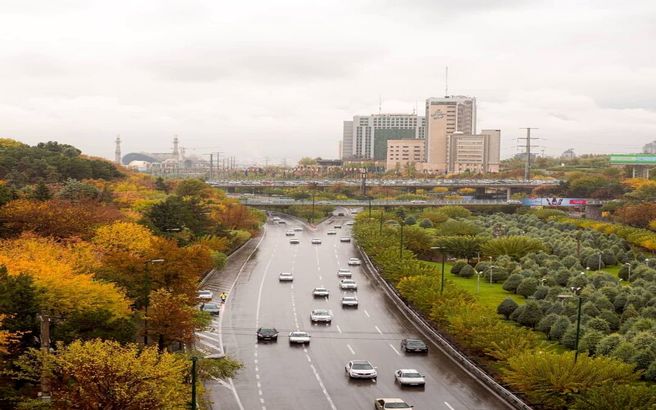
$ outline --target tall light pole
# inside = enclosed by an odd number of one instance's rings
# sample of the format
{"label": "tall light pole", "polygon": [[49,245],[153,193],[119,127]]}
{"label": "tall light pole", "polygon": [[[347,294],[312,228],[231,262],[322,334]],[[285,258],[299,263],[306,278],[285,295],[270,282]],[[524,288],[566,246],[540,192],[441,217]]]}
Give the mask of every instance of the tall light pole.
{"label": "tall light pole", "polygon": [[445,282],[445,254],[444,250],[447,248],[443,246],[438,246],[436,247],[432,247],[429,249],[434,250],[439,250],[441,254],[442,258],[441,262],[441,279],[440,294],[442,295],[444,290]]}
{"label": "tall light pole", "polygon": [[166,260],[159,258],[161,259],[152,259],[144,262],[145,266],[145,281],[144,286],[145,290],[144,309],[144,346],[148,345],[148,318],[149,296],[151,288],[149,269],[149,264],[162,263]]}
{"label": "tall light pole", "polygon": [[574,363],[576,363],[578,356],[579,350],[578,352],[580,332],[581,312],[581,301],[582,299],[580,293],[583,287],[571,287],[572,292],[574,292],[578,297],[577,320],[576,331],[575,348],[575,352]]}
{"label": "tall light pole", "polygon": [[623,265],[626,265],[628,268],[628,282],[630,282],[631,276],[631,263],[628,263],[628,262]]}

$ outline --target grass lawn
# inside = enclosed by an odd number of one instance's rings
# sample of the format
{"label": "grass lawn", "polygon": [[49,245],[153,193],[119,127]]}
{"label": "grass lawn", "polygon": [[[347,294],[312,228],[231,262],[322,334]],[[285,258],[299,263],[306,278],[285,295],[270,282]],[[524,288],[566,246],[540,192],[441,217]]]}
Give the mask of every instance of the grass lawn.
{"label": "grass lawn", "polygon": [[[497,283],[489,284],[489,276],[487,282],[484,277],[480,277],[480,288],[477,289],[477,280],[476,276],[469,278],[463,278],[450,273],[452,263],[445,263],[445,278],[452,283],[477,297],[479,302],[484,306],[496,311],[497,306],[506,298],[510,297],[515,300],[518,304],[523,304],[525,300],[522,296],[513,294],[503,290],[501,283]],[[434,266],[441,272],[441,262],[425,262]]]}

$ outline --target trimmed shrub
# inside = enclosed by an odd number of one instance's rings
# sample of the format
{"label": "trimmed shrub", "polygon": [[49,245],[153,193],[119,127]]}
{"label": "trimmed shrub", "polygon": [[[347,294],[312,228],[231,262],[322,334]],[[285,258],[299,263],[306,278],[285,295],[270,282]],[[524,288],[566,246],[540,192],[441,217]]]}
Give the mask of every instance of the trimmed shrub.
{"label": "trimmed shrub", "polygon": [[611,352],[610,356],[621,360],[625,362],[631,362],[631,359],[636,355],[637,351],[635,347],[631,342],[627,341],[623,341]]}
{"label": "trimmed shrub", "polygon": [[527,298],[535,293],[538,287],[538,283],[537,279],[533,278],[527,278],[522,280],[518,286],[517,285],[516,293],[523,296]]}
{"label": "trimmed shrub", "polygon": [[535,329],[543,333],[548,334],[549,331],[552,325],[557,321],[560,316],[555,313],[551,313],[541,319],[536,326]]}
{"label": "trimmed shrub", "polygon": [[430,219],[426,218],[425,218],[420,221],[419,226],[424,229],[433,228],[433,223]]}
{"label": "trimmed shrub", "polygon": [[548,294],[549,290],[549,287],[545,286],[539,286],[533,295],[534,299],[541,300],[545,299]]}
{"label": "trimmed shrub", "polygon": [[649,381],[656,382],[656,361],[655,361],[651,363],[651,364],[647,369],[644,375],[644,378]]}
{"label": "trimmed shrub", "polygon": [[452,265],[451,269],[451,273],[454,274],[458,275],[463,267],[469,264],[463,261],[457,261]]}
{"label": "trimmed shrub", "polygon": [[404,222],[405,222],[406,225],[415,225],[416,223],[416,219],[413,215],[406,217]]}
{"label": "trimmed shrub", "polygon": [[[570,349],[575,349],[576,339],[576,324],[572,323],[567,329],[560,339],[560,344]],[[581,328],[579,338],[584,334],[584,330],[585,329]]]}
{"label": "trimmed shrub", "polygon": [[605,335],[596,330],[588,328],[585,333],[581,338],[579,342],[579,351],[588,353],[590,355],[594,355],[596,350],[597,345],[604,336]]}
{"label": "trimmed shrub", "polygon": [[459,274],[459,276],[466,278],[468,278],[474,276],[475,272],[474,268],[470,265],[466,264],[468,265],[463,266],[460,271]]}
{"label": "trimmed shrub", "polygon": [[513,273],[515,274],[510,275],[507,280],[503,283],[502,288],[507,291],[510,292],[516,293],[517,288],[522,281],[524,280],[524,276],[518,273]]}
{"label": "trimmed shrub", "polygon": [[598,255],[591,255],[586,258],[584,263],[585,267],[590,269],[594,271],[602,269],[606,266],[603,261],[603,257],[601,258],[601,262]]}
{"label": "trimmed shrub", "polygon": [[597,345],[596,354],[599,355],[610,355],[611,353],[624,339],[620,334],[615,333],[608,335],[601,339]]}
{"label": "trimmed shrub", "polygon": [[551,340],[559,340],[567,330],[571,323],[567,317],[561,316],[554,322],[549,331],[548,338]]}
{"label": "trimmed shrub", "polygon": [[593,318],[589,320],[588,320],[586,324],[586,327],[602,333],[605,335],[610,333],[610,326],[607,321],[601,318]]}
{"label": "trimmed shrub", "polygon": [[525,308],[517,318],[517,322],[522,325],[533,328],[542,318],[543,314],[537,302],[532,300],[530,300],[525,304]]}
{"label": "trimmed shrub", "polygon": [[497,309],[497,313],[503,315],[507,321],[508,318],[509,320],[510,315],[517,309],[518,305],[512,298],[506,298],[498,305]]}

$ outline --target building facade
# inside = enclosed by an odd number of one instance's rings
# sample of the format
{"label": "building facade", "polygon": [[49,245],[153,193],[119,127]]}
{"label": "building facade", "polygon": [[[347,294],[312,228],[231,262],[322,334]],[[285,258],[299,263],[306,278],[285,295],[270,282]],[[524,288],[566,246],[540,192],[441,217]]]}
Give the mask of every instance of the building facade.
{"label": "building facade", "polygon": [[423,139],[425,135],[425,118],[414,114],[373,114],[366,116],[354,116],[352,121],[344,121],[342,149],[342,158],[350,160],[359,159],[382,161],[386,161],[387,155],[387,141],[394,139]]}
{"label": "building facade", "polygon": [[474,135],[456,132],[448,136],[448,144],[449,148],[448,159],[448,173],[458,174],[463,172],[480,173],[494,173],[499,172],[500,158],[500,130],[482,130],[480,134]]}
{"label": "building facade", "polygon": [[405,167],[409,164],[419,164],[424,162],[425,158],[425,145],[423,139],[398,139],[394,140],[387,140],[387,149],[386,170],[401,169]]}
{"label": "building facade", "polygon": [[426,121],[425,142],[426,168],[442,173],[448,172],[449,164],[449,135],[458,132],[473,136],[476,132],[476,101],[475,97],[457,96],[447,96],[440,98],[430,98],[426,100]]}

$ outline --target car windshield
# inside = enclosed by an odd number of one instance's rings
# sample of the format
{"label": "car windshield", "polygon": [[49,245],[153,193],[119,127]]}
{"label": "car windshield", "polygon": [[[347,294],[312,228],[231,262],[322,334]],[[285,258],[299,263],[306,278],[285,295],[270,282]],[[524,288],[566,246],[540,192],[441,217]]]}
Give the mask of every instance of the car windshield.
{"label": "car windshield", "polygon": [[260,333],[263,334],[272,334],[276,333],[275,329],[263,328],[264,329],[260,329]]}
{"label": "car windshield", "polygon": [[407,378],[420,378],[422,377],[421,374],[420,374],[416,372],[405,372],[400,376]]}
{"label": "car windshield", "polygon": [[210,291],[199,291],[198,294],[201,295],[210,295],[213,293]]}
{"label": "car windshield", "polygon": [[345,296],[344,298],[343,296],[343,300],[350,301],[356,300],[356,298],[351,296]]}
{"label": "car windshield", "polygon": [[315,288],[315,291],[319,292],[323,292],[327,290],[328,289],[322,288]]}
{"label": "car windshield", "polygon": [[320,310],[316,310],[315,309],[314,314],[319,315],[328,315],[328,311],[327,310],[323,310],[319,309]]}
{"label": "car windshield", "polygon": [[425,346],[424,342],[423,342],[419,340],[408,340],[407,343],[408,346],[421,347]]}
{"label": "car windshield", "polygon": [[385,409],[410,409],[411,407],[406,403],[386,403],[385,405]]}
{"label": "car windshield", "polygon": [[355,370],[370,370],[374,368],[368,363],[353,363],[352,368]]}
{"label": "car windshield", "polygon": [[294,332],[293,331],[292,336],[299,337],[307,337],[308,335],[307,333],[303,332]]}
{"label": "car windshield", "polygon": [[346,273],[350,272],[349,270],[344,268],[340,268],[339,271],[340,272]]}
{"label": "car windshield", "polygon": [[213,304],[209,303],[211,304],[205,304],[203,307],[203,309],[218,309],[218,305],[217,304]]}
{"label": "car windshield", "polygon": [[285,272],[281,273],[281,276],[291,276],[292,274],[288,272]]}

